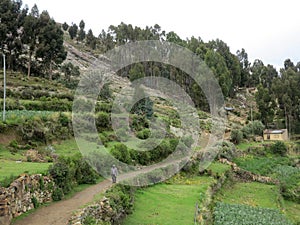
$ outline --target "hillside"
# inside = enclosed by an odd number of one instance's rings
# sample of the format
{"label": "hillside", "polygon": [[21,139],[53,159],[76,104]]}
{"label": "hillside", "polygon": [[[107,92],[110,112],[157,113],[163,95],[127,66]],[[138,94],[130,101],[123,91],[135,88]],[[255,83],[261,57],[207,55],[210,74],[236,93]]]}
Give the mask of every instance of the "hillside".
{"label": "hillside", "polygon": [[[11,220],[44,204],[71,198],[66,205],[71,210],[79,209],[72,219],[70,210],[65,216],[63,200],[58,208],[51,206],[51,214],[58,218],[70,219],[70,224],[182,224],[271,224],[278,225],[299,224],[300,204],[300,143],[295,139],[300,132],[299,100],[300,66],[287,59],[280,71],[258,59],[250,63],[244,48],[234,53],[224,41],[217,39],[205,42],[200,38],[181,39],[174,31],[166,32],[157,24],[143,28],[123,23],[111,26],[96,37],[91,30],[86,33],[83,19],[78,25],[59,24],[45,11],[39,14],[36,6],[29,12],[22,10],[20,1],[4,0],[0,8],[3,24],[0,28],[1,48],[7,56],[6,99],[6,118],[0,117],[0,223],[9,224]],[[137,50],[146,60],[125,66],[114,73],[103,74],[93,73],[93,68],[109,69],[109,59],[102,54],[113,49],[121,50],[121,46],[145,40],[154,40],[172,48],[163,48],[162,60],[156,60],[158,47],[154,45]],[[185,70],[174,65],[178,63],[184,67],[188,58],[192,65],[204,62],[200,66],[208,77],[193,78],[187,71],[197,71],[197,67]],[[95,200],[90,206],[79,206],[78,194],[73,199],[71,194],[90,186],[94,193],[82,192],[85,202]],[[274,136],[277,141],[262,140],[263,130],[275,128]],[[110,185],[112,164],[118,168],[118,184]],[[36,218],[48,216],[42,207],[33,217],[21,222],[34,221],[40,223]],[[3,110],[3,71],[0,70],[0,109]],[[98,187],[111,187],[93,199]],[[136,79],[149,78],[143,85],[134,86]],[[135,54],[127,54],[117,60],[124,62]],[[210,114],[209,101],[214,101],[213,108],[214,115]],[[221,88],[211,85],[212,77]],[[287,132],[286,140],[277,132]],[[57,218],[49,218],[48,223],[52,223]],[[181,51],[172,51],[175,45]],[[99,95],[94,95],[94,91],[100,89]],[[18,23],[13,23],[14,18],[18,18]],[[205,82],[201,89],[200,80]]]}

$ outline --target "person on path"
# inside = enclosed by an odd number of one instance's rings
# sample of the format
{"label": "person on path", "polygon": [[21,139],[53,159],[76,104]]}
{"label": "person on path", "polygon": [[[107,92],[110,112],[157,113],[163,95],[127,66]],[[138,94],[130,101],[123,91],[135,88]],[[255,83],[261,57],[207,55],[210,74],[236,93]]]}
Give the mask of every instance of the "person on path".
{"label": "person on path", "polygon": [[111,169],[112,183],[116,183],[116,181],[118,173],[117,167],[114,165],[111,167]]}

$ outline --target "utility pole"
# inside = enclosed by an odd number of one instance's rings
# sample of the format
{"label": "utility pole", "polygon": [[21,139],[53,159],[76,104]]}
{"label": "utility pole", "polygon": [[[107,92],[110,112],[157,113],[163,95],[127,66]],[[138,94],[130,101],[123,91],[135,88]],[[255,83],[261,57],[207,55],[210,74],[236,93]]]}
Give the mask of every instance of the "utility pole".
{"label": "utility pole", "polygon": [[6,102],[6,64],[5,59],[5,55],[3,52],[3,67],[4,81],[3,80],[4,84],[3,99],[3,122],[5,122],[6,118],[5,118]]}

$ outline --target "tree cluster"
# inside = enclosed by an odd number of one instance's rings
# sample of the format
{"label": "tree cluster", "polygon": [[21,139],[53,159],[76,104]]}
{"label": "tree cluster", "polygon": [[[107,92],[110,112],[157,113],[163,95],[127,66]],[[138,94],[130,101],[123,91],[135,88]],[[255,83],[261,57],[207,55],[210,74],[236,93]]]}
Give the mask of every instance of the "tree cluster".
{"label": "tree cluster", "polygon": [[0,28],[0,51],[5,54],[7,58],[7,68],[11,70],[27,70],[28,78],[32,72],[38,75],[44,74],[48,74],[50,79],[52,79],[53,70],[65,60],[67,54],[63,45],[64,40],[63,36],[63,32],[58,24],[52,19],[47,11],[39,12],[38,8],[35,4],[30,11],[27,6],[23,7],[21,0],[0,0],[0,19],[1,23]]}
{"label": "tree cluster", "polygon": [[300,113],[299,105],[300,103],[300,93],[299,89],[300,79],[300,65],[299,61],[296,65],[288,58],[284,63],[284,68],[280,69],[279,73],[273,68],[269,65],[267,67],[262,64],[260,66],[261,70],[259,73],[263,79],[258,84],[258,91],[256,95],[256,100],[260,113],[261,118],[265,125],[269,127],[283,128],[287,128],[290,132],[288,133],[299,133]]}

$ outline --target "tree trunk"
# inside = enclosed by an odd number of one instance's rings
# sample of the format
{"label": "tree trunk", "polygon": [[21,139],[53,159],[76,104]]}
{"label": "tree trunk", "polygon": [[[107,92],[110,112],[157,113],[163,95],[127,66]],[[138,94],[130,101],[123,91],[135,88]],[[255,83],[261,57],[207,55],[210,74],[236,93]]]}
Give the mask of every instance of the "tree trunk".
{"label": "tree trunk", "polygon": [[52,80],[52,63],[50,60],[49,71],[49,80]]}
{"label": "tree trunk", "polygon": [[28,79],[30,78],[31,68],[31,63],[32,53],[30,50],[29,55],[28,67],[28,71],[27,75]]}

